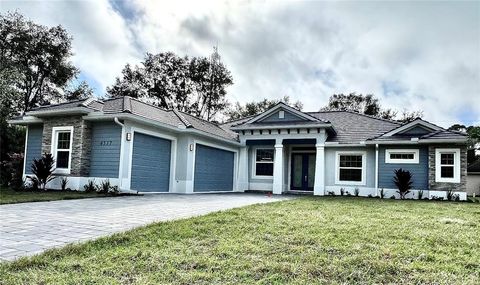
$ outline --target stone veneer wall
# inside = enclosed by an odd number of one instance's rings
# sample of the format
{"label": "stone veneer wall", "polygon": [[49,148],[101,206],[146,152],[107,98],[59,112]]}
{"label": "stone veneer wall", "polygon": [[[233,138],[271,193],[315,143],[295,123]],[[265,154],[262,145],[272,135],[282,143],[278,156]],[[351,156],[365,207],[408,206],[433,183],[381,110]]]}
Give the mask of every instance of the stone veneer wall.
{"label": "stone veneer wall", "polygon": [[44,119],[43,137],[42,144],[42,153],[51,153],[52,127],[69,126],[74,126],[71,158],[71,169],[70,176],[89,176],[90,159],[92,134],[91,133],[91,127],[89,123],[83,120],[81,116],[72,116],[68,117],[53,117]]}
{"label": "stone veneer wall", "polygon": [[[442,190],[446,191],[451,189],[455,191],[461,191],[466,192],[467,167],[467,149],[465,145],[430,145],[428,150],[429,154],[429,190]],[[436,169],[435,158],[435,148],[460,148],[460,162],[461,166],[460,177],[460,183],[455,183],[435,182],[435,173]]]}

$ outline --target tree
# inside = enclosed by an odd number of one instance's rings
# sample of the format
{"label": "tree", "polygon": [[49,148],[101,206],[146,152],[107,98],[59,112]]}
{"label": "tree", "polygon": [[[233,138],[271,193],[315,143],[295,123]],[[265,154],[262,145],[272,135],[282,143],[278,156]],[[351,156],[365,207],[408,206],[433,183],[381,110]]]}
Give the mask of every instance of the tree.
{"label": "tree", "polygon": [[16,12],[6,14],[6,15],[0,14],[0,74],[3,78],[6,73],[12,72],[12,77],[7,79],[2,78],[2,82],[10,90],[16,90],[9,96],[19,96],[15,109],[23,113],[36,106],[47,104],[51,101],[59,101],[62,97],[62,91],[69,81],[77,75],[78,71],[68,59],[72,56],[71,45],[72,39],[62,26],[49,27],[38,25]]}
{"label": "tree", "polygon": [[32,177],[28,176],[32,181],[33,184],[39,183],[38,184],[42,190],[46,190],[47,183],[55,178],[53,175],[54,167],[55,162],[52,154],[48,153],[44,153],[44,154],[41,158],[33,160],[31,167],[32,173],[35,175]]}
{"label": "tree", "polygon": [[393,170],[395,175],[393,179],[393,180],[398,189],[397,193],[399,193],[401,199],[405,199],[406,195],[411,192],[410,190],[412,187],[413,182],[412,179],[412,174],[408,171],[401,168],[399,169]]}
{"label": "tree", "polygon": [[128,63],[122,71],[122,76],[117,78],[115,84],[106,89],[109,97],[128,96],[140,99],[166,109],[171,109],[175,108],[210,121],[222,110],[228,105],[225,98],[227,93],[226,88],[234,82],[230,72],[221,61],[220,56],[216,48],[210,58],[202,57],[181,57],[171,52],[161,53],[155,55],[147,53],[143,62],[139,65],[132,67]]}
{"label": "tree", "polygon": [[242,105],[238,102],[232,107],[226,110],[224,114],[226,118],[226,121],[230,121],[239,119],[255,115],[265,111],[272,107],[280,102],[282,102],[295,108],[299,110],[303,109],[303,104],[299,101],[291,102],[289,96],[285,96],[281,99],[273,99],[275,100],[263,99],[262,101],[254,102],[256,101],[249,102],[244,105]]}
{"label": "tree", "polygon": [[74,100],[85,99],[93,97],[94,93],[93,89],[84,81],[81,81],[79,84],[75,85],[68,86],[64,91],[64,96],[65,100],[70,101]]}
{"label": "tree", "polygon": [[419,117],[423,117],[423,111],[412,111],[410,112],[404,109],[400,115],[398,111],[391,109],[382,108],[378,99],[371,94],[364,95],[353,92],[347,95],[343,94],[335,94],[330,97],[328,105],[322,108],[321,111],[349,111],[372,116],[384,119],[395,120],[403,122],[409,122]]}

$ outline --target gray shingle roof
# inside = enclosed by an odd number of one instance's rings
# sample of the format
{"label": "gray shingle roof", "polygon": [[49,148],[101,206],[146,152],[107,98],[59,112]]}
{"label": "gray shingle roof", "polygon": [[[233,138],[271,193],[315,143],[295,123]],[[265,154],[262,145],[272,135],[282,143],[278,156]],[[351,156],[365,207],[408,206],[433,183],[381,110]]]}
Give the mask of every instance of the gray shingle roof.
{"label": "gray shingle roof", "polygon": [[331,122],[337,133],[335,136],[330,136],[327,140],[327,142],[349,143],[357,143],[360,141],[364,141],[370,138],[375,137],[394,129],[400,126],[400,124],[396,122],[372,117],[367,115],[346,111],[325,111],[323,112],[311,112],[309,114],[323,120]]}
{"label": "gray shingle roof", "polygon": [[98,104],[92,104],[92,100],[88,99],[82,99],[78,100],[75,100],[63,103],[49,105],[41,106],[32,109],[28,112],[27,113],[31,112],[44,111],[50,111],[65,110],[78,107],[87,107],[93,109],[98,108]]}

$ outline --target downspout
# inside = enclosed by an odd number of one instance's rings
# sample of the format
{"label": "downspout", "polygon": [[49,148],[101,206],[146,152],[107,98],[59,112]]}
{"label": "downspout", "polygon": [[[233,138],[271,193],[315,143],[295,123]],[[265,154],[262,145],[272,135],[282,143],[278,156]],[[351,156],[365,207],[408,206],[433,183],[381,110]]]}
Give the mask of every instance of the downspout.
{"label": "downspout", "polygon": [[377,143],[375,146],[375,162],[376,160],[375,167],[375,186],[376,196],[380,195],[379,194],[378,187],[378,183],[379,167],[378,162],[379,164],[379,146]]}
{"label": "downspout", "polygon": [[118,180],[119,178],[118,184],[119,190],[122,190],[122,181],[123,165],[124,147],[125,129],[125,125],[119,121],[118,117],[114,117],[114,122],[122,128],[121,135],[120,154],[119,173]]}

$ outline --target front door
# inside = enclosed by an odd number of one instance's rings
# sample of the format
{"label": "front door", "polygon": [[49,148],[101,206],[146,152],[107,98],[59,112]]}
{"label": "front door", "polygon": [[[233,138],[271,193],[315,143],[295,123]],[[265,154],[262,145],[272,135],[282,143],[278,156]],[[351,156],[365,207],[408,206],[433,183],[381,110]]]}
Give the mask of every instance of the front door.
{"label": "front door", "polygon": [[302,190],[311,191],[313,190],[315,175],[315,170],[316,154],[312,153],[293,153],[291,161],[291,190]]}

